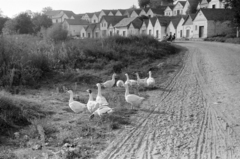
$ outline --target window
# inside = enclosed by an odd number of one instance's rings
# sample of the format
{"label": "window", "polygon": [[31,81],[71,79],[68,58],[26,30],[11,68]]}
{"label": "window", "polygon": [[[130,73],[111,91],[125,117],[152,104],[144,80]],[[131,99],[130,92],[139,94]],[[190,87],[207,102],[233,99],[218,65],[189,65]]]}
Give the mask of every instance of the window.
{"label": "window", "polygon": [[151,30],[149,30],[149,35],[151,35]]}
{"label": "window", "polygon": [[126,31],[123,31],[123,36],[126,36]]}
{"label": "window", "polygon": [[215,9],[216,5],[212,5],[212,8]]}
{"label": "window", "polygon": [[117,30],[117,35],[119,35],[119,30]]}
{"label": "window", "polygon": [[195,30],[197,30],[197,25],[195,25]]}
{"label": "window", "polygon": [[94,23],[96,23],[96,20],[94,20]]}
{"label": "window", "polygon": [[90,32],[89,34],[88,32],[88,38],[92,37],[91,36]]}
{"label": "window", "polygon": [[83,38],[85,36],[83,32],[82,35]]}
{"label": "window", "polygon": [[97,39],[98,37],[98,33],[96,31],[95,36]]}
{"label": "window", "polygon": [[181,29],[180,31],[180,37],[182,37],[182,33],[183,33]]}
{"label": "window", "polygon": [[56,19],[56,23],[58,23],[58,19]]}
{"label": "window", "polygon": [[156,30],[156,38],[160,37],[159,36],[159,32],[160,31]]}
{"label": "window", "polygon": [[112,31],[110,31],[110,36],[112,36]]}

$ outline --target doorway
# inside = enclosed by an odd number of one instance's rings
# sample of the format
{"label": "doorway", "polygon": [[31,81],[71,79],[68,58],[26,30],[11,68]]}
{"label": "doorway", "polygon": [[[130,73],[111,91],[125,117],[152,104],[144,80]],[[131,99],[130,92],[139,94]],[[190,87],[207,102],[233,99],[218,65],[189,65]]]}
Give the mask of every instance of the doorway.
{"label": "doorway", "polygon": [[186,37],[189,38],[190,36],[190,30],[186,30]]}
{"label": "doorway", "polygon": [[202,38],[204,33],[204,26],[199,26],[199,38]]}

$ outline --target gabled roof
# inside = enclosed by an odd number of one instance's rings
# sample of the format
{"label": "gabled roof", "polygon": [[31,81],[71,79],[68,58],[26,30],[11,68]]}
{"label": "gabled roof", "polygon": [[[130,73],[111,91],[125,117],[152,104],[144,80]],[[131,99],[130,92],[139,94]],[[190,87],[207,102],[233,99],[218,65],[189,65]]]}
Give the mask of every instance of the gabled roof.
{"label": "gabled roof", "polygon": [[82,15],[78,15],[80,14],[76,15],[71,15],[75,18],[73,19],[77,19],[80,20],[82,17]]}
{"label": "gabled roof", "polygon": [[150,20],[149,19],[145,19],[144,21],[143,19],[143,24],[144,22],[147,28],[148,25]]}
{"label": "gabled roof", "polygon": [[131,13],[131,15],[134,10],[138,16],[141,12],[143,10],[141,9],[134,9]]}
{"label": "gabled roof", "polygon": [[75,13],[71,11],[63,10],[61,11],[69,17],[69,18],[73,15],[75,15]]}
{"label": "gabled roof", "polygon": [[150,8],[148,7],[143,9],[146,13],[148,12]]}
{"label": "gabled roof", "polygon": [[178,3],[179,3],[184,7],[187,2],[185,1],[178,1]]}
{"label": "gabled roof", "polygon": [[185,19],[184,24],[183,22],[183,26],[187,21],[190,17],[191,18],[193,22],[194,17],[195,19],[196,14],[189,14]]}
{"label": "gabled roof", "polygon": [[58,14],[63,10],[53,10],[51,11],[47,11],[45,14],[48,16],[53,16]]}
{"label": "gabled roof", "polygon": [[111,12],[115,15],[117,11],[118,10],[101,10],[107,15]]}
{"label": "gabled roof", "polygon": [[88,29],[93,31],[94,29],[95,31],[96,26],[97,28],[99,23],[91,23],[93,24],[89,24],[86,28],[87,31]]}
{"label": "gabled roof", "polygon": [[189,3],[192,8],[196,9],[198,5],[201,1],[202,0],[188,0]]}
{"label": "gabled roof", "polygon": [[160,15],[164,15],[164,12],[166,8],[164,9],[160,8],[156,9],[158,8],[154,9],[151,9],[154,14]]}
{"label": "gabled roof", "polygon": [[174,16],[172,20],[170,21],[172,22],[174,27],[177,28],[178,25],[182,18],[183,18],[185,22],[185,19],[186,21],[187,15],[182,15],[178,16]]}
{"label": "gabled roof", "polygon": [[65,19],[66,22],[70,25],[87,25],[90,23],[88,21],[80,19]]}
{"label": "gabled roof", "polygon": [[151,18],[150,19],[150,20],[153,26],[155,26],[157,19],[157,17],[153,17]]}
{"label": "gabled roof", "polygon": [[137,17],[132,17],[128,18],[125,18],[120,21],[120,22],[115,25],[115,27],[129,27],[131,23],[132,24],[134,24],[132,25],[136,28],[140,28],[141,27],[143,22]]}
{"label": "gabled roof", "polygon": [[103,16],[101,20],[104,19],[105,19],[105,20],[108,24],[108,25],[112,24],[114,26],[115,25],[123,19],[127,17],[128,16]]}
{"label": "gabled roof", "polygon": [[[197,14],[201,11],[202,11],[202,12],[208,21],[209,20],[232,20],[234,16],[234,14],[231,9],[208,9],[202,8],[202,10],[201,8]],[[194,20],[196,18],[195,16]]]}
{"label": "gabled roof", "polygon": [[95,13],[86,13],[90,19],[91,18],[93,17]]}
{"label": "gabled roof", "polygon": [[132,23],[134,27],[140,29],[142,25],[143,21],[138,18],[137,18],[133,20]]}
{"label": "gabled roof", "polygon": [[95,12],[96,16],[98,17],[100,14],[100,10],[99,12]]}
{"label": "gabled roof", "polygon": [[123,15],[126,11],[126,9],[118,9],[119,12]]}

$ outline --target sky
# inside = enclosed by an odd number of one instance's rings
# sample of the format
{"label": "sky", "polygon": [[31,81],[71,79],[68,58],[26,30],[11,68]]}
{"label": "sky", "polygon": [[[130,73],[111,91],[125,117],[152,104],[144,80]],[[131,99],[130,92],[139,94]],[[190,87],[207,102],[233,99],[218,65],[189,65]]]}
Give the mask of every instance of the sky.
{"label": "sky", "polygon": [[33,12],[41,12],[41,10],[45,7],[52,7],[54,11],[55,10],[70,10],[77,14],[81,13],[94,12],[99,11],[103,9],[124,9],[129,8],[134,5],[138,6],[138,0],[0,0],[0,9],[2,12],[2,14],[10,18],[12,18],[18,14],[25,11],[30,10]]}

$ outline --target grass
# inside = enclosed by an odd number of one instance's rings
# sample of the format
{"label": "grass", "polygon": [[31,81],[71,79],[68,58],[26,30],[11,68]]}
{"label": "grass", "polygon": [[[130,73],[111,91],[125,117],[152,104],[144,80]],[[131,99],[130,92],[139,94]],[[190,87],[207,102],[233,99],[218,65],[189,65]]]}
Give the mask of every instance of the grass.
{"label": "grass", "polygon": [[[18,88],[17,95],[12,95],[3,91],[0,94],[0,114],[0,126],[3,125],[4,131],[9,138],[7,143],[15,145],[15,149],[14,154],[26,158],[35,157],[37,152],[29,150],[31,147],[37,144],[43,144],[42,137],[47,144],[46,149],[51,150],[51,152],[42,149],[41,153],[47,153],[52,156],[54,156],[53,152],[59,152],[58,158],[91,158],[105,148],[110,141],[125,127],[134,125],[132,117],[138,112],[129,109],[130,105],[124,101],[124,88],[103,89],[103,94],[107,99],[110,106],[115,111],[110,115],[102,118],[94,117],[93,120],[89,120],[90,113],[86,112],[79,114],[74,114],[68,106],[69,95],[64,92],[68,89],[72,89],[75,94],[75,100],[87,103],[88,98],[87,89],[92,89],[96,96],[96,84],[104,81],[110,79],[113,72],[118,74],[117,79],[126,80],[125,73],[128,73],[131,79],[136,79],[135,72],[138,72],[141,78],[148,77],[148,71],[151,70],[158,84],[179,65],[172,61],[180,50],[167,43],[160,43],[153,38],[148,36],[132,36],[128,37],[112,37],[100,40],[91,39],[70,41],[58,44],[47,44],[40,42],[31,42],[30,47],[26,44],[24,38],[20,43],[11,38],[11,42],[5,39],[1,39],[9,42],[5,45],[1,45],[0,49],[7,48],[6,52],[11,52],[10,57],[14,57],[17,52],[7,47],[11,45],[30,62],[20,61],[20,65],[16,64],[14,60],[9,62],[15,63],[16,69],[15,73],[9,74],[4,74],[4,70],[0,71],[3,76],[0,80],[0,84],[5,88],[13,89]],[[62,147],[67,143],[73,146],[74,152],[67,148]],[[146,90],[139,92],[140,96],[148,98]],[[21,135],[18,139],[12,134],[17,131]],[[30,87],[25,86],[29,83],[24,83],[24,80],[30,81]],[[161,69],[157,66],[160,62],[164,63]],[[43,133],[39,132],[39,126],[43,128]],[[5,69],[12,70],[10,65]],[[160,89],[159,85],[152,89]],[[9,151],[6,155],[13,156]],[[12,86],[7,82],[12,80]],[[130,92],[137,92],[131,88]],[[64,149],[64,154],[59,151]],[[2,154],[0,145],[0,156]],[[17,77],[21,73],[21,78]],[[177,61],[181,61],[180,57]],[[37,78],[40,74],[41,78]]]}
{"label": "grass", "polygon": [[240,44],[240,38],[238,38],[232,35],[227,35],[225,36],[217,36],[205,38],[204,41],[211,41],[222,42],[229,43]]}

